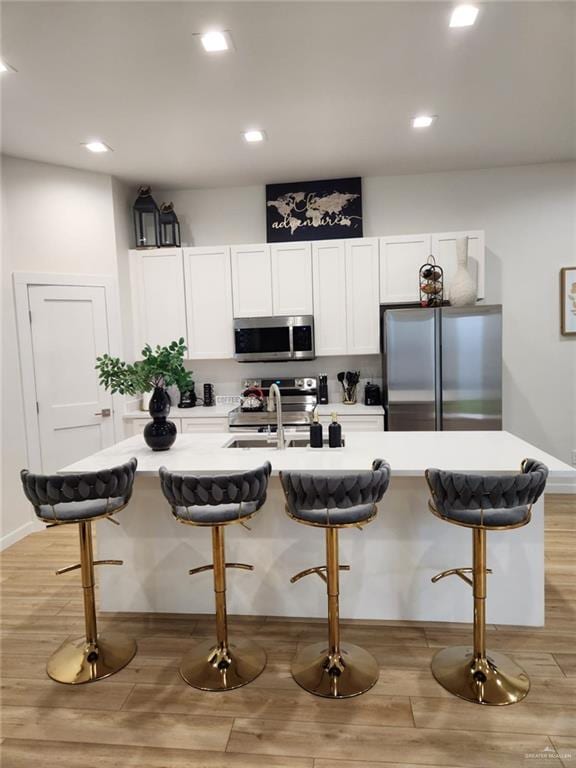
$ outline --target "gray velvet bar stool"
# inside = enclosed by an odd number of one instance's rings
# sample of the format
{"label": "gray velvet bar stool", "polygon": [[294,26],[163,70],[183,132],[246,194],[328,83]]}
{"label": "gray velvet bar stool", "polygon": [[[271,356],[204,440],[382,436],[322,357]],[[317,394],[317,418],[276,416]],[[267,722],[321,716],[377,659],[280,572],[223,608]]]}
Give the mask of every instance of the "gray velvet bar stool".
{"label": "gray velvet bar stool", "polygon": [[112,516],[127,506],[132,493],[137,460],[134,458],[122,465],[90,473],[41,475],[22,470],[21,477],[25,495],[32,504],[38,518],[49,527],[74,524],[78,524],[80,543],[80,562],[57,570],[57,575],[81,569],[85,624],[85,636],[65,641],[47,662],[47,674],[60,683],[75,684],[91,682],[111,675],[126,666],[135,655],[137,647],[135,640],[117,634],[102,636],[97,632],[94,586],[94,565],[123,565],[121,560],[93,560],[92,521],[106,519],[118,525]]}
{"label": "gray velvet bar stool", "polygon": [[350,566],[339,565],[339,529],[354,527],[361,528],[376,517],[377,507],[388,487],[390,476],[390,465],[379,459],[372,464],[372,470],[350,473],[328,472],[281,472],[280,476],[286,499],[286,513],[298,523],[325,529],[326,543],[326,565],[307,569],[292,577],[291,584],[310,574],[316,574],[327,584],[328,606],[328,641],[309,645],[299,651],[292,665],[292,674],[297,683],[310,693],[329,698],[345,698],[358,695],[370,689],[378,680],[379,668],[376,659],[362,647],[340,643],[339,602],[339,570],[350,570]]}
{"label": "gray velvet bar stool", "polygon": [[216,643],[212,640],[199,643],[183,658],[180,668],[181,677],[193,687],[209,691],[220,691],[238,688],[252,681],[263,671],[266,663],[266,652],[249,638],[241,638],[230,644],[228,636],[226,600],[226,568],[253,570],[254,566],[241,563],[225,563],[224,530],[226,526],[239,523],[244,524],[264,505],[271,468],[271,463],[267,462],[257,469],[231,475],[194,475],[171,473],[164,467],[160,468],[161,487],[177,521],[184,524],[212,528],[213,564],[190,569],[189,576],[211,570],[213,574],[216,612]]}
{"label": "gray velvet bar stool", "polygon": [[456,575],[472,587],[474,600],[473,627],[473,647],[459,646],[446,648],[437,653],[432,660],[432,672],[437,681],[450,692],[466,700],[480,704],[503,705],[516,703],[527,695],[530,685],[528,674],[505,655],[486,650],[485,612],[486,596],[486,574],[492,571],[486,567],[486,532],[510,530],[524,526],[530,522],[532,507],[544,491],[549,469],[543,464],[533,459],[524,459],[520,473],[512,475],[485,475],[456,473],[431,468],[425,472],[431,495],[429,507],[433,514],[450,523],[473,529],[473,568],[454,568],[441,573],[432,578],[433,583],[449,575]]}

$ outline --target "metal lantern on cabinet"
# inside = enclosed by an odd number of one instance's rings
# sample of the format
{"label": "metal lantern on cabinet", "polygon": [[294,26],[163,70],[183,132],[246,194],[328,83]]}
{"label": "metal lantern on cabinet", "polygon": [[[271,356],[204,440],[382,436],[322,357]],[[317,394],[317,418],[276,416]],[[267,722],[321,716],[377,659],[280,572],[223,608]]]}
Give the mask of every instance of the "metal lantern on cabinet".
{"label": "metal lantern on cabinet", "polygon": [[419,285],[420,303],[422,307],[433,307],[442,306],[443,302],[444,284],[444,275],[442,267],[436,263],[435,259],[431,254],[426,263],[421,266],[419,272]]}
{"label": "metal lantern on cabinet", "polygon": [[141,186],[138,191],[138,196],[133,206],[133,211],[135,234],[136,248],[155,248],[160,247],[160,211],[152,196],[150,186]]}
{"label": "metal lantern on cabinet", "polygon": [[160,209],[160,245],[163,247],[180,247],[181,243],[180,232],[180,225],[172,202],[168,203],[162,203]]}

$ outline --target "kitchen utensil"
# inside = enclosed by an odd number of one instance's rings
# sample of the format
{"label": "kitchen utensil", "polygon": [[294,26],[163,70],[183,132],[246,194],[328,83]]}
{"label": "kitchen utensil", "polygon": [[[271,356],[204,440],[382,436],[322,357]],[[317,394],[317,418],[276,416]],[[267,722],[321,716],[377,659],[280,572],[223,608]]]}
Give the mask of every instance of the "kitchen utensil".
{"label": "kitchen utensil", "polygon": [[346,404],[352,404],[356,403],[356,390],[360,375],[360,371],[353,372],[349,371],[346,372],[344,392],[344,398],[343,402]]}
{"label": "kitchen utensil", "polygon": [[341,384],[344,396],[346,395],[345,376],[346,376],[345,372],[339,372],[337,375],[337,379],[340,383]]}

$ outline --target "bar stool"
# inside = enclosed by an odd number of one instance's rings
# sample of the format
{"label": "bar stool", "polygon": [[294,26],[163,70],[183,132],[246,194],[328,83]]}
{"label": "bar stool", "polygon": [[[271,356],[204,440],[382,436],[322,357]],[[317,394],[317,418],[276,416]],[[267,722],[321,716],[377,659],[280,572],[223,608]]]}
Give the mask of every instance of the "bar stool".
{"label": "bar stool", "polygon": [[286,500],[286,511],[288,516],[300,523],[325,529],[327,565],[306,569],[292,577],[291,584],[310,574],[316,574],[327,584],[328,606],[328,641],[309,645],[299,651],[292,664],[292,676],[301,687],[313,694],[330,698],[346,698],[358,695],[368,690],[376,683],[379,673],[378,663],[374,657],[360,646],[340,643],[339,606],[339,570],[351,570],[349,565],[339,565],[338,529],[354,526],[360,528],[374,519],[377,513],[377,505],[387,489],[390,477],[390,466],[385,461],[377,459],[372,466],[372,470],[353,473],[323,472],[281,472],[280,476]]}
{"label": "bar stool", "polygon": [[133,458],[122,465],[89,473],[41,475],[22,470],[21,475],[24,493],[33,506],[37,516],[48,528],[62,525],[79,524],[80,562],[57,570],[57,576],[80,568],[82,580],[85,626],[85,636],[67,640],[53,654],[47,662],[47,673],[55,681],[68,684],[88,683],[112,675],[128,664],[135,655],[137,647],[133,639],[120,635],[100,636],[97,630],[94,587],[94,565],[123,565],[121,560],[93,560],[92,520],[106,519],[115,524],[120,524],[111,516],[126,507],[131,497],[137,460]]}
{"label": "bar stool", "polygon": [[169,472],[164,466],[159,470],[162,490],[178,523],[212,528],[213,563],[189,570],[189,576],[211,570],[213,574],[216,612],[216,643],[211,640],[197,644],[181,661],[180,676],[193,687],[209,691],[229,690],[243,686],[255,679],[264,669],[266,662],[266,652],[249,638],[242,638],[231,644],[228,638],[226,600],[226,568],[254,570],[254,566],[241,563],[225,563],[224,528],[228,525],[239,523],[243,525],[264,505],[272,465],[267,462],[255,470],[229,475],[185,475]]}
{"label": "bar stool", "polygon": [[456,575],[472,587],[474,600],[473,627],[473,647],[457,646],[441,650],[433,658],[431,667],[434,677],[445,689],[459,697],[478,704],[503,705],[516,703],[525,697],[529,691],[530,681],[525,671],[503,654],[486,650],[485,630],[486,574],[492,571],[486,568],[486,532],[516,529],[530,522],[532,507],[544,490],[549,469],[543,464],[533,459],[525,459],[521,466],[521,473],[513,475],[479,475],[450,472],[430,468],[425,473],[431,494],[429,509],[436,516],[453,524],[473,529],[473,568],[452,568],[431,578],[434,583],[447,576]]}

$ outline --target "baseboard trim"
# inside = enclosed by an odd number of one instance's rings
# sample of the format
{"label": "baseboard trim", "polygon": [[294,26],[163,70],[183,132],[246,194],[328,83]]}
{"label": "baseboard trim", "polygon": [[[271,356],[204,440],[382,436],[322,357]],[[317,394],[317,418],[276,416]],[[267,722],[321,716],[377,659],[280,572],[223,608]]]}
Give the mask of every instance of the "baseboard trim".
{"label": "baseboard trim", "polygon": [[545,493],[554,494],[576,494],[576,481],[571,481],[564,478],[549,478],[546,485],[546,489]]}
{"label": "baseboard trim", "polygon": [[28,522],[11,532],[0,537],[0,552],[22,539],[38,530],[36,523],[34,520]]}

